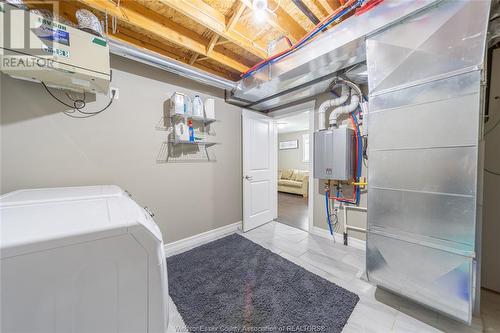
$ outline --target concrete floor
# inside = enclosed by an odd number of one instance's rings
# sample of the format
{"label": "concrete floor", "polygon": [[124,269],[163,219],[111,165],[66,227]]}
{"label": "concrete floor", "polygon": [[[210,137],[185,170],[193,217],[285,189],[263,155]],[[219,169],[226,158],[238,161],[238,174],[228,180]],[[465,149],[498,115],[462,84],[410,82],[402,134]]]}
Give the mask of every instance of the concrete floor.
{"label": "concrete floor", "polygon": [[304,198],[303,196],[299,195],[281,192],[278,192],[278,221],[293,227],[298,228],[305,231],[308,231],[308,198]]}
{"label": "concrete floor", "polygon": [[[268,249],[320,276],[359,295],[360,300],[353,312],[343,332],[384,332],[419,333],[429,332],[472,333],[485,332],[489,333],[500,332],[500,295],[486,291],[482,292],[482,318],[474,318],[473,326],[468,326],[400,297],[376,288],[363,279],[365,263],[365,251],[345,246],[332,240],[309,234],[299,229],[276,222],[271,222],[242,235]],[[170,300],[170,324],[168,332],[186,332],[185,325],[174,304]]]}

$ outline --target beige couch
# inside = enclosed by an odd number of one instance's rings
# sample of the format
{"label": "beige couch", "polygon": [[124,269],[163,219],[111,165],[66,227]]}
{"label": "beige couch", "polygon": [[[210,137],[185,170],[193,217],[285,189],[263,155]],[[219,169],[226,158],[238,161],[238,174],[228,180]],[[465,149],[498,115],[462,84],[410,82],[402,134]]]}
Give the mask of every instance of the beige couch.
{"label": "beige couch", "polygon": [[307,170],[287,169],[280,169],[278,172],[278,191],[283,192],[297,194],[307,197],[308,195],[309,172]]}

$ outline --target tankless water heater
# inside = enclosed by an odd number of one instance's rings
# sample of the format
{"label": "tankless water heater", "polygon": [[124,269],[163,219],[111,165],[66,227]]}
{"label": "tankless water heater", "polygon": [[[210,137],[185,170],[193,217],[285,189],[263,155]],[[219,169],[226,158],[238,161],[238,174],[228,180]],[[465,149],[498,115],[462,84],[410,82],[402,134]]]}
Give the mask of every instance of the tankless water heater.
{"label": "tankless water heater", "polygon": [[354,138],[354,131],[347,127],[341,127],[318,131],[314,133],[314,178],[322,179],[341,180],[348,180],[353,178]]}

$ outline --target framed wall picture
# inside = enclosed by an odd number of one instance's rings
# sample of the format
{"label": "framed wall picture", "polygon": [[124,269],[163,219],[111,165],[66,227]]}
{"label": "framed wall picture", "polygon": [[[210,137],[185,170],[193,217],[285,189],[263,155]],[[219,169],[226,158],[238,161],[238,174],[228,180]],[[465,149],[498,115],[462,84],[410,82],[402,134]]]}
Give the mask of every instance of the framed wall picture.
{"label": "framed wall picture", "polygon": [[298,140],[291,140],[289,141],[283,141],[279,142],[279,148],[280,150],[293,149],[297,149],[298,147]]}

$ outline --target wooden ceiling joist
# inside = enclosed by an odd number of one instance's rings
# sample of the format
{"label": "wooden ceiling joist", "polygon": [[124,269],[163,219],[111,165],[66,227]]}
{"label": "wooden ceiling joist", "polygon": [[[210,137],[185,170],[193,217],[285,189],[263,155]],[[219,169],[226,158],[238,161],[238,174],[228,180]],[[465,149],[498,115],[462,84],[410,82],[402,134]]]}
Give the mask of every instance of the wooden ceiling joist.
{"label": "wooden ceiling joist", "polygon": [[[129,35],[130,32],[125,29],[120,29],[124,31],[120,31],[111,38],[134,45],[145,49],[165,56],[179,61],[183,61],[182,57],[179,56],[170,52],[166,49],[155,45],[154,41],[147,38],[142,38],[140,39]],[[224,75],[219,71],[213,69],[199,64],[193,64],[193,66],[204,71],[220,76],[223,76],[229,79],[234,80],[238,77],[233,74],[228,74]]]}
{"label": "wooden ceiling joist", "polygon": [[107,13],[115,17],[119,20],[137,27],[149,34],[186,48],[192,51],[205,56],[222,64],[238,71],[243,72],[247,70],[248,66],[216,50],[207,53],[206,43],[195,34],[184,28],[179,27],[171,22],[166,18],[148,9],[136,5],[134,9],[128,8],[128,4],[135,5],[131,2],[125,2],[120,6],[116,6],[113,2],[106,0],[75,0],[75,2],[88,6],[103,13]]}
{"label": "wooden ceiling joist", "polygon": [[193,65],[195,63],[199,56],[197,53],[194,53],[192,57],[190,58],[189,63],[191,65]]}
{"label": "wooden ceiling joist", "polygon": [[222,40],[224,41],[219,41],[215,44],[218,45],[224,45],[230,43],[231,43],[231,42],[227,40]]}
{"label": "wooden ceiling joist", "polygon": [[[90,9],[103,22],[107,17],[108,23],[114,18],[118,21],[117,29],[108,32],[110,38],[114,38],[157,53],[232,80],[237,80],[242,72],[247,71],[249,67],[268,56],[268,46],[286,35],[294,43],[315,26],[294,4],[297,0],[280,1],[276,0],[268,0],[268,8],[263,23],[256,19],[252,0],[75,0],[59,0],[62,16],[76,23],[75,12],[81,8]],[[340,6],[343,0],[300,0],[301,5],[318,18],[322,20]],[[40,0],[32,7],[42,6],[51,0]]]}
{"label": "wooden ceiling joist", "polygon": [[[238,21],[236,17],[230,24],[226,25],[226,17],[215,9],[201,0],[158,0],[162,3],[174,9],[184,15],[190,18],[209,29],[215,33],[239,46],[260,58],[268,57],[265,48],[264,48],[255,44],[247,37],[232,30],[233,25]],[[229,25],[232,29],[227,29]],[[242,11],[238,14],[241,15]]]}
{"label": "wooden ceiling joist", "polygon": [[207,54],[211,53],[213,50],[216,44],[220,37],[218,34],[214,34],[210,40],[210,41],[207,47]]}
{"label": "wooden ceiling joist", "polygon": [[232,31],[234,27],[240,18],[246,8],[246,7],[243,2],[239,1],[241,0],[236,0],[236,7],[235,5],[234,11],[232,15],[229,19],[226,24],[226,30],[228,31]]}

